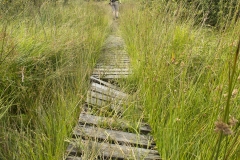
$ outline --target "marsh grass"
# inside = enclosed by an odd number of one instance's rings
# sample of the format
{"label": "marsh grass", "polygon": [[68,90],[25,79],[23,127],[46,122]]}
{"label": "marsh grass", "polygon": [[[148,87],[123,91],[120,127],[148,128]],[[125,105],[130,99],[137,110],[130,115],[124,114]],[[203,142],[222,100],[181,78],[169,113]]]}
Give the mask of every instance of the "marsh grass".
{"label": "marsh grass", "polygon": [[[232,94],[233,89],[239,88],[239,82],[237,78],[239,74],[239,65],[236,65],[236,74],[234,77],[234,88],[230,86],[231,90],[229,97],[231,102],[227,110],[225,107],[228,102],[227,97],[229,85],[229,65],[231,66],[237,47],[238,37],[234,36],[239,34],[239,22],[234,23],[234,25],[229,24],[224,27],[217,30],[214,27],[204,26],[204,24],[196,25],[195,15],[197,14],[194,8],[186,8],[185,3],[177,4],[174,2],[164,3],[153,1],[150,3],[129,3],[123,6],[121,21],[121,31],[126,43],[128,52],[131,58],[134,74],[128,81],[131,90],[137,91],[139,98],[139,102],[143,107],[144,118],[149,122],[153,130],[153,134],[157,144],[158,149],[163,159],[211,159],[212,154],[218,153],[215,159],[223,159],[227,157],[229,159],[237,159],[239,155],[239,127],[233,127],[233,134],[225,138],[222,143],[220,150],[214,151],[219,135],[214,130],[216,121],[224,115],[231,116],[235,118],[239,117],[239,95],[236,93]],[[227,23],[227,20],[220,23]]]}
{"label": "marsh grass", "polygon": [[[88,83],[90,75],[106,36],[109,32],[108,25],[108,19],[104,9],[99,4],[93,3],[86,3],[82,1],[73,1],[67,6],[58,5],[54,6],[49,3],[44,3],[39,9],[29,5],[23,12],[16,14],[8,14],[1,16],[0,51],[0,72],[1,76],[0,83],[0,129],[0,159],[62,159],[64,153],[67,145],[64,141],[67,137],[71,137],[71,132],[73,127],[77,122],[81,105],[85,97],[89,83]],[[98,12],[93,11],[98,10]]]}
{"label": "marsh grass", "polygon": [[[131,122],[133,132],[139,133],[137,128],[141,121],[146,121],[152,126],[152,133],[157,144],[157,149],[163,159],[210,159],[215,156],[215,159],[236,159],[240,157],[239,140],[239,122],[236,121],[239,117],[239,97],[237,93],[239,86],[239,63],[235,66],[236,72],[232,81],[233,85],[229,87],[230,66],[237,48],[237,39],[235,35],[239,34],[239,22],[225,21],[223,17],[218,30],[203,23],[196,25],[196,12],[193,8],[186,8],[185,3],[150,1],[152,2],[140,1],[125,1],[120,10],[120,33],[124,38],[131,59],[133,74],[127,81],[118,82],[120,86],[127,86],[126,90],[133,95],[132,100],[125,104],[124,112],[121,116]],[[82,102],[85,100],[89,77],[109,29],[109,16],[107,16],[102,3],[74,1],[66,6],[58,5],[54,6],[50,3],[44,3],[37,9],[30,4],[23,10],[19,9],[17,15],[13,14],[14,10],[10,10],[1,16],[0,35],[0,135],[0,159],[62,159],[68,140],[71,135],[72,128],[76,124]],[[222,132],[214,133],[215,123],[223,118],[223,123],[217,123],[229,129],[230,123],[235,122],[230,128],[232,134],[220,139]],[[110,115],[119,118],[114,112],[102,109],[93,112],[102,115]],[[96,156],[94,151],[87,150],[86,159],[92,159]]]}

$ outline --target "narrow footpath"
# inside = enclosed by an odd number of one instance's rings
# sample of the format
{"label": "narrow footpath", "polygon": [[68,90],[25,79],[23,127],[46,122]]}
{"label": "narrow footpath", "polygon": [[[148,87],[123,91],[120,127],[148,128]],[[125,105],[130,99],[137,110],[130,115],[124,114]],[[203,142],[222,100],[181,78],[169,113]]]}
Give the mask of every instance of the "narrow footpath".
{"label": "narrow footpath", "polygon": [[[78,123],[73,132],[72,138],[66,151],[64,159],[69,160],[91,160],[100,159],[98,160],[110,159],[157,160],[161,159],[159,153],[153,148],[156,148],[155,144],[151,135],[151,128],[147,125],[143,123],[138,127],[138,134],[131,132],[131,128],[129,126],[129,122],[116,115],[121,115],[125,101],[129,101],[129,95],[123,92],[116,84],[117,79],[125,78],[131,74],[130,62],[129,57],[125,50],[123,39],[117,35],[117,29],[115,28],[112,34],[107,39],[103,48],[102,53],[99,59],[91,77],[91,82],[86,101],[80,114]],[[114,26],[116,27],[116,22],[113,22]]]}

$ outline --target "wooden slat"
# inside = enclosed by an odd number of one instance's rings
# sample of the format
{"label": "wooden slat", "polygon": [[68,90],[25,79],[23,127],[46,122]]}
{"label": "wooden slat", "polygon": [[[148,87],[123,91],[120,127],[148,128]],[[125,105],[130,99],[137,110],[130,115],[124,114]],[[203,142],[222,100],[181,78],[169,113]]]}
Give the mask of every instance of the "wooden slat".
{"label": "wooden slat", "polygon": [[87,97],[86,103],[87,102],[89,104],[101,107],[104,107],[108,106],[117,113],[123,112],[122,111],[122,103],[119,99],[119,101],[116,102],[118,103],[113,103],[116,101],[111,102],[111,103],[107,101],[102,100],[92,97]]}
{"label": "wooden slat", "polygon": [[106,68],[111,68],[109,67],[116,68],[127,68],[127,70],[130,66],[130,63],[126,62],[122,62],[124,63],[98,63],[96,66],[96,68],[101,68],[99,67]]}
{"label": "wooden slat", "polygon": [[130,69],[126,68],[120,69],[122,68],[95,68],[94,71],[101,71],[99,72],[104,71],[117,72],[117,71],[122,72],[127,72],[132,71]]}
{"label": "wooden slat", "polygon": [[89,99],[93,98],[105,101],[111,103],[118,104],[122,104],[122,99],[124,99],[120,97],[116,97],[108,95],[107,95],[93,91],[88,91],[88,95],[87,95]]}
{"label": "wooden slat", "polygon": [[65,159],[68,160],[82,160],[82,158],[81,157],[69,156]]}
{"label": "wooden slat", "polygon": [[106,75],[100,76],[102,75],[93,74],[95,75],[91,75],[97,78],[106,79],[119,79],[126,78],[129,76],[127,75]]}
{"label": "wooden slat", "polygon": [[105,54],[107,55],[104,55],[104,57],[101,57],[103,58],[98,60],[105,60],[103,61],[111,59],[115,61],[123,59],[128,60],[130,60],[128,56],[129,55],[124,54],[126,55],[117,53],[113,54],[115,53],[110,53],[109,55]]}
{"label": "wooden slat", "polygon": [[96,67],[100,67],[98,66],[103,67],[109,67],[120,68],[118,67],[123,68],[121,67],[129,68],[130,64],[131,63],[126,63],[116,64],[118,63],[110,64],[106,64],[101,62],[101,63],[96,64]]}
{"label": "wooden slat", "polygon": [[106,86],[105,86],[92,82],[91,85],[91,90],[101,93],[106,94],[104,95],[109,95],[115,98],[116,97],[123,98],[121,99],[125,99],[129,96],[127,94],[114,89],[110,88]]}
{"label": "wooden slat", "polygon": [[[82,149],[86,150],[90,150],[97,155],[101,157],[114,158],[130,159],[147,160],[159,160],[161,159],[159,154],[158,151],[134,147],[117,145],[117,144],[100,143],[86,140],[78,140],[80,141],[78,145],[76,142],[72,142],[69,146],[68,145],[67,152],[75,155],[82,152]],[[77,147],[80,146],[81,146],[81,148]]]}
{"label": "wooden slat", "polygon": [[113,130],[100,128],[101,127],[90,126],[84,125],[82,126],[78,126],[74,128],[73,134],[76,136],[81,136],[90,138],[94,138],[104,140],[104,142],[109,141],[107,140],[113,141],[116,143],[121,143],[138,145],[148,147],[154,147],[154,144],[151,143],[153,142],[151,137],[146,135],[139,135],[131,133],[120,131]]}
{"label": "wooden slat", "polygon": [[95,92],[91,91],[88,91],[88,96],[91,96],[89,97],[94,98],[106,101],[110,102],[115,100],[116,99],[110,96]]}
{"label": "wooden slat", "polygon": [[93,74],[104,74],[109,75],[107,74],[118,75],[128,75],[131,73],[128,71],[112,71],[108,70],[96,71],[94,69]]}
{"label": "wooden slat", "polygon": [[112,62],[119,63],[128,63],[131,61],[128,59],[117,59],[113,57],[108,57],[103,60],[99,60],[98,62],[105,62],[114,63]]}
{"label": "wooden slat", "polygon": [[109,102],[99,99],[93,97],[87,96],[87,98],[86,102],[89,104],[99,106],[105,106],[109,105]]}
{"label": "wooden slat", "polygon": [[[81,113],[79,117],[79,122],[83,124],[91,124],[99,126],[99,125],[106,124],[106,123],[110,126],[114,125],[114,124],[124,129],[131,128],[132,125],[128,122],[124,120],[120,119],[109,118],[105,117],[101,117],[88,114],[84,113]],[[146,134],[151,132],[151,130],[150,126],[140,123],[139,126],[140,133],[146,133]]]}
{"label": "wooden slat", "polygon": [[92,82],[99,83],[97,84],[103,85],[107,87],[111,88],[115,90],[120,90],[117,86],[110,84],[112,83],[108,83],[104,81],[103,81],[92,76],[90,78]]}
{"label": "wooden slat", "polygon": [[106,65],[108,66],[104,65],[99,65],[101,64],[97,65],[96,67],[101,68],[114,68],[127,69],[129,68],[129,65],[115,65],[117,64],[111,65]]}

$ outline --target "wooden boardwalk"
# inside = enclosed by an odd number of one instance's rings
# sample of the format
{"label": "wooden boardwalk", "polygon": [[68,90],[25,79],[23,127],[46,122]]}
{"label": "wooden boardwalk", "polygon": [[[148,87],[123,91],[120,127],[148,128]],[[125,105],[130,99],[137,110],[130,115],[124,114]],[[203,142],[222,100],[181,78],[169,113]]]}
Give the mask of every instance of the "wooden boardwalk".
{"label": "wooden boardwalk", "polygon": [[158,151],[154,150],[155,144],[150,134],[151,129],[148,125],[143,123],[139,125],[138,130],[139,134],[129,132],[129,122],[123,119],[112,117],[111,114],[103,116],[97,112],[92,111],[101,109],[105,110],[109,110],[117,114],[122,112],[124,102],[128,100],[129,95],[125,93],[119,88],[108,82],[116,79],[125,78],[131,74],[130,61],[128,56],[124,49],[124,42],[119,36],[112,35],[107,39],[102,53],[91,77],[91,82],[86,101],[81,112],[77,126],[74,128],[73,135],[69,143],[64,159],[69,160],[88,160],[97,159],[101,160],[110,159],[116,159],[157,160],[161,159]]}

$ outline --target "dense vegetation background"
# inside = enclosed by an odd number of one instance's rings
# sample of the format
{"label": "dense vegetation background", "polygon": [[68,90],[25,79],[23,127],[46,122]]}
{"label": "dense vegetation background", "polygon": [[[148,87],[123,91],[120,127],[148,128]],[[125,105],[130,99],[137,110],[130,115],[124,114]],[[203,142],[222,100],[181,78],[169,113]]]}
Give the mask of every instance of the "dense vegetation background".
{"label": "dense vegetation background", "polygon": [[[134,1],[125,0],[120,9],[120,34],[125,40],[128,52],[131,58],[134,74],[124,83],[136,96],[136,105],[145,107],[136,107],[140,112],[135,116],[149,122],[153,129],[153,134],[157,143],[158,149],[163,159],[238,159],[240,155],[240,126],[238,121],[240,117],[239,90],[240,83],[238,57],[239,51],[239,35],[240,31],[239,14],[240,1],[236,0],[143,0]],[[107,1],[102,2],[77,0],[17,0],[0,0],[0,155],[0,159],[62,159],[67,143],[63,142],[71,136],[71,131],[77,120],[81,104],[84,101],[88,84],[88,80],[103,43],[110,30],[111,15],[109,14],[110,8]]]}
{"label": "dense vegetation background", "polygon": [[108,31],[108,17],[104,8],[100,6],[102,4],[86,3],[83,1],[73,1],[68,4],[61,1],[23,1],[0,1],[1,10],[0,23],[0,147],[0,159],[62,159],[66,146],[66,140],[71,137],[72,127],[76,124],[81,104],[85,97],[85,91],[87,90],[89,77],[94,64]]}
{"label": "dense vegetation background", "polygon": [[129,81],[131,87],[139,93],[139,100],[143,106],[142,111],[154,130],[153,133],[156,140],[159,151],[164,159],[238,159],[240,151],[239,124],[239,119],[240,115],[239,110],[239,65],[238,61],[239,47],[239,1],[161,1],[154,0],[150,1],[141,1],[137,6],[135,1],[122,10],[121,29],[128,48],[128,52],[131,57],[135,75]]}

